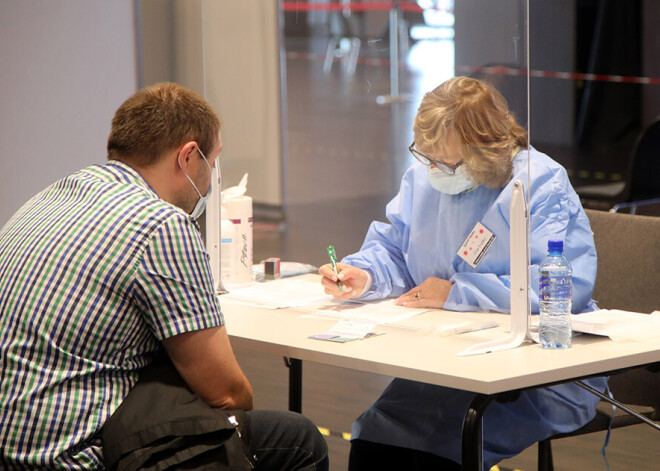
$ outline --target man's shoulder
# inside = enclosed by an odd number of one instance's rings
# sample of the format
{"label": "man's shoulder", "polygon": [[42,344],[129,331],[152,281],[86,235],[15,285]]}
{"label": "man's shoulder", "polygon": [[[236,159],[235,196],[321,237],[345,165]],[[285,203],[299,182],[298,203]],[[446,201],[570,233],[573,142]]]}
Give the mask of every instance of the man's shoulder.
{"label": "man's shoulder", "polygon": [[98,186],[96,190],[100,198],[107,198],[119,206],[124,205],[127,209],[130,207],[135,216],[145,219],[150,219],[154,218],[158,221],[163,222],[169,219],[174,219],[185,225],[191,222],[188,215],[181,209],[174,205],[161,199],[155,191],[139,173],[122,162],[112,161],[105,164],[93,165],[80,170],[69,177],[74,180],[87,181],[92,185]]}

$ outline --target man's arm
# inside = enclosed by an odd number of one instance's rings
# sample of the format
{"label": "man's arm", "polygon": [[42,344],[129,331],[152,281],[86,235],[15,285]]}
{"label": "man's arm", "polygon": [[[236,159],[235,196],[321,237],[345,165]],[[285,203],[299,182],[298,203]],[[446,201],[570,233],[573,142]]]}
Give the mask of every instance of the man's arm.
{"label": "man's arm", "polygon": [[234,409],[251,410],[253,406],[253,397],[252,388],[237,362],[230,344],[226,330],[224,326],[210,328],[184,333],[167,338],[162,341],[167,352],[179,373],[194,393],[211,406],[223,409]]}

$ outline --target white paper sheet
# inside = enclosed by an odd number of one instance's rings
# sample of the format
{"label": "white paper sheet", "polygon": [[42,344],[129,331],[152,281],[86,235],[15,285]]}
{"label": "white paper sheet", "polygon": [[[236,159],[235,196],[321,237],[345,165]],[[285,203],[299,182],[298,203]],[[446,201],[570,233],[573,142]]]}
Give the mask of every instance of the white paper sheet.
{"label": "white paper sheet", "polygon": [[305,311],[309,310],[315,314],[334,318],[360,320],[370,321],[379,324],[388,324],[401,321],[412,317],[416,315],[429,310],[425,308],[409,308],[395,305],[395,298],[376,301],[363,302],[357,301],[342,301],[331,298],[325,303],[321,303],[305,306]]}
{"label": "white paper sheet", "polygon": [[343,343],[355,340],[359,340],[373,334],[371,333],[376,324],[372,322],[361,320],[343,319],[335,324],[326,332],[322,334],[311,335],[309,338]]}
{"label": "white paper sheet", "polygon": [[324,301],[328,301],[333,298],[325,294],[321,283],[293,278],[283,279],[261,283],[255,283],[244,286],[236,285],[232,286],[229,293],[221,296],[219,299],[222,304],[222,299],[230,299],[262,307],[274,309],[285,308],[291,308]]}
{"label": "white paper sheet", "polygon": [[607,336],[616,341],[638,341],[656,338],[660,338],[660,311],[656,311],[650,314],[639,313],[619,310],[612,310],[604,309],[595,311],[571,316],[572,330],[586,333]]}

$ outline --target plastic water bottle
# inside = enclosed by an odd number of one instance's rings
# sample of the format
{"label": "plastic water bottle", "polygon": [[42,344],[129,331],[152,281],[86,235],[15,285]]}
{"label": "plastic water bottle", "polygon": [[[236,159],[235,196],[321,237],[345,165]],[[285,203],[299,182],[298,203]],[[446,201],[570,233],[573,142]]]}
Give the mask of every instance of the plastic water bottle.
{"label": "plastic water bottle", "polygon": [[548,254],[540,266],[540,284],[539,288],[540,310],[539,337],[543,348],[562,349],[569,348],[571,344],[571,336],[572,276],[572,269],[570,264],[563,254],[563,240],[549,240],[548,245]]}

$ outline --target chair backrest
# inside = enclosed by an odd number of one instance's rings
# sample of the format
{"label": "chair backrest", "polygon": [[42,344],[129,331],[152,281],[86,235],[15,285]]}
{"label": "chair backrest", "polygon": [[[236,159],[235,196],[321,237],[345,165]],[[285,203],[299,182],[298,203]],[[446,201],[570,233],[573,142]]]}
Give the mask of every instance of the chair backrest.
{"label": "chair backrest", "polygon": [[660,115],[644,130],[637,141],[633,152],[632,159],[633,165],[631,171],[632,173],[629,182],[629,192],[627,196],[627,201],[645,200],[649,198],[660,197],[660,180],[658,176],[660,173]]}
{"label": "chair backrest", "polygon": [[[592,210],[586,209],[594,235],[598,259],[597,278],[593,296],[601,309],[615,308],[645,313],[660,309],[660,217],[643,216]],[[611,377],[609,385],[615,398],[625,403],[653,407],[658,415],[654,416],[654,420],[660,419],[660,374],[644,369],[633,369]]]}
{"label": "chair backrest", "polygon": [[597,277],[593,297],[597,301],[600,308],[615,308],[645,313],[660,309],[660,217],[633,215],[592,210],[586,210],[593,231],[598,260]]}

